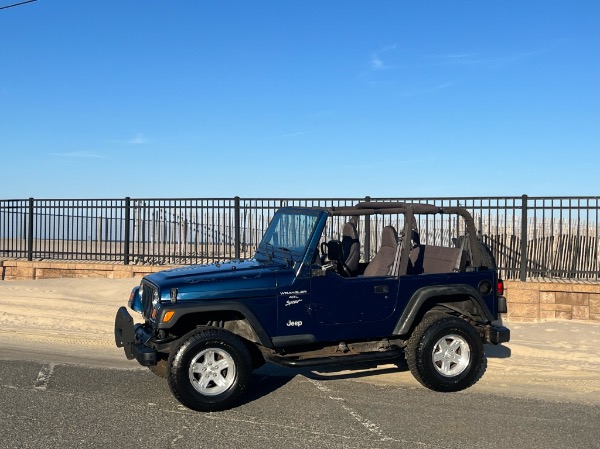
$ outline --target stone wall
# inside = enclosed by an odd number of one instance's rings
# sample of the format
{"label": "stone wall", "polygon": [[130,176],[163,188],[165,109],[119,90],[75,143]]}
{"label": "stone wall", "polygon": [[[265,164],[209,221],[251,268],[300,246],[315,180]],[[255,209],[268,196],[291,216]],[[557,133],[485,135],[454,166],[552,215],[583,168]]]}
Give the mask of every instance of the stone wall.
{"label": "stone wall", "polygon": [[[555,319],[588,321],[600,323],[600,283],[550,282],[542,282],[533,280],[528,282],[512,281],[505,281],[505,293],[508,303],[508,313],[505,318],[509,321],[536,322]],[[19,280],[61,278],[101,278],[120,279],[140,276],[170,268],[166,266],[151,266],[98,263],[24,261],[18,260],[0,260],[0,280]]]}
{"label": "stone wall", "polygon": [[169,268],[166,266],[155,266],[129,265],[105,263],[53,262],[36,261],[32,262],[16,260],[5,260],[0,262],[0,279],[5,280],[23,280],[40,279],[63,278],[98,278],[121,279],[133,277],[139,277]]}
{"label": "stone wall", "polygon": [[600,322],[600,283],[577,283],[572,281],[558,282],[548,282],[530,281],[526,282],[514,281],[505,281],[505,293],[508,303],[508,321],[525,321],[536,322],[551,319],[580,320]]}

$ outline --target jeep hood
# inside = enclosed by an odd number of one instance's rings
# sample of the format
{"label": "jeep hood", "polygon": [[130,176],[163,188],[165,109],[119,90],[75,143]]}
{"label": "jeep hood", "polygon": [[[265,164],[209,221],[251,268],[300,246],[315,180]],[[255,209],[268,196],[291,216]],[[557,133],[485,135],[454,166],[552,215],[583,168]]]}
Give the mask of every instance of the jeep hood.
{"label": "jeep hood", "polygon": [[252,260],[233,261],[203,265],[195,265],[171,269],[147,275],[146,280],[159,287],[162,300],[168,300],[171,288],[177,288],[178,301],[205,299],[225,299],[275,296],[277,284],[275,272],[287,270],[285,265],[267,264]]}

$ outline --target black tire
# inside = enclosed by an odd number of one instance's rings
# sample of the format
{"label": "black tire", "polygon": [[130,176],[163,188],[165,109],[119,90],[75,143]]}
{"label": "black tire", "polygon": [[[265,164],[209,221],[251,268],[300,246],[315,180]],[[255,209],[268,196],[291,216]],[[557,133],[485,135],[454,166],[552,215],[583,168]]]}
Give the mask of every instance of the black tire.
{"label": "black tire", "polygon": [[171,353],[169,360],[169,367],[167,379],[171,391],[177,400],[190,409],[206,412],[225,410],[234,406],[248,388],[252,367],[252,361],[246,345],[239,337],[225,330],[216,328],[207,328],[194,331],[184,336]]}
{"label": "black tire", "polygon": [[481,376],[483,368],[484,352],[481,338],[473,327],[463,320],[452,316],[426,315],[423,320],[415,329],[409,340],[405,351],[408,367],[415,378],[424,386],[434,391],[447,392],[453,392],[465,389],[476,383]]}
{"label": "black tire", "polygon": [[159,360],[158,360],[156,365],[152,366],[148,366],[149,370],[154,374],[159,377],[167,379],[168,365],[168,361],[165,359],[161,359]]}

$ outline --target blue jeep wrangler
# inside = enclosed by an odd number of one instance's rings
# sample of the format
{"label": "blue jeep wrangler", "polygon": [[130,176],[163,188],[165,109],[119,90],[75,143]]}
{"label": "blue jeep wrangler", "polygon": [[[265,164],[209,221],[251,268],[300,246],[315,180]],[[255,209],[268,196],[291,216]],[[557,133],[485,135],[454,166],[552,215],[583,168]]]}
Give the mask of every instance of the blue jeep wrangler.
{"label": "blue jeep wrangler", "polygon": [[[422,385],[433,390],[447,392],[463,390],[475,383],[483,372],[484,358],[483,343],[497,344],[509,341],[509,330],[500,324],[500,314],[508,311],[492,254],[477,238],[472,216],[464,208],[402,203],[366,202],[348,207],[316,208],[287,207],[277,210],[252,259],[177,268],[147,275],[131,294],[128,307],[142,315],[143,322],[136,325],[125,307],[119,308],[115,321],[115,345],[124,348],[127,359],[134,359],[168,381],[172,393],[184,405],[197,411],[216,411],[234,406],[249,387],[252,370],[261,366],[265,361],[288,367],[306,367],[364,362],[377,364],[394,363],[404,358],[412,374]],[[373,257],[368,253],[373,240],[377,249]]]}

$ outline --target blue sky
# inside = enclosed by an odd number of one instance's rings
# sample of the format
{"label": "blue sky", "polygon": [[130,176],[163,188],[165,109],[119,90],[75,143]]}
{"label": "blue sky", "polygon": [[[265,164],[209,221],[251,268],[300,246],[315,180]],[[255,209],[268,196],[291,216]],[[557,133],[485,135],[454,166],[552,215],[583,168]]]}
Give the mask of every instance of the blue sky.
{"label": "blue sky", "polygon": [[[517,195],[600,195],[600,1],[499,1],[242,1],[41,0],[0,11],[0,198],[231,197],[494,196]],[[15,2],[0,0],[0,7]]]}

